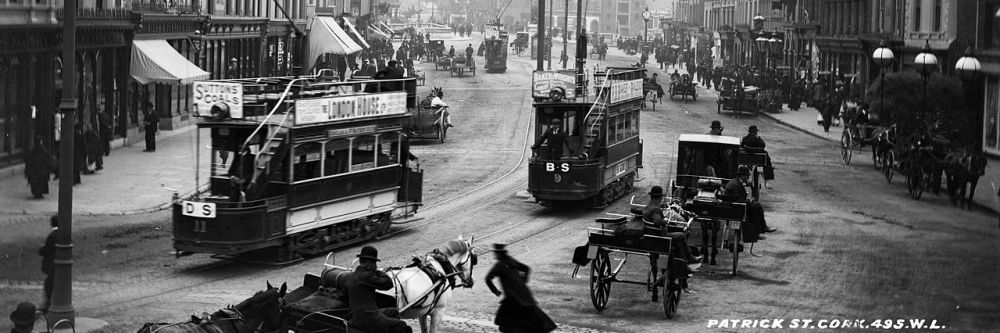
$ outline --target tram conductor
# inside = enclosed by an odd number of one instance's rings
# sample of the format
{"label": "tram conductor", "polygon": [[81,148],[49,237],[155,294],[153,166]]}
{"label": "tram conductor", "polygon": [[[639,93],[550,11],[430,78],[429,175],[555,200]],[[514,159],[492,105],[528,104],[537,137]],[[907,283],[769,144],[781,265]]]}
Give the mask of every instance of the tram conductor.
{"label": "tram conductor", "polygon": [[547,149],[549,149],[552,159],[559,159],[562,157],[564,147],[569,154],[573,154],[566,142],[567,136],[566,132],[562,127],[562,119],[558,118],[552,119],[550,127],[538,139],[531,149],[536,152],[541,145],[547,142],[548,144]]}
{"label": "tram conductor", "polygon": [[388,290],[394,287],[391,279],[385,272],[377,270],[378,254],[377,249],[371,246],[365,246],[358,255],[360,266],[348,276],[346,286],[352,316],[349,327],[369,332],[412,333],[412,329],[403,321],[393,317],[398,317],[398,312],[395,308],[387,309],[379,309],[376,304],[376,290]]}

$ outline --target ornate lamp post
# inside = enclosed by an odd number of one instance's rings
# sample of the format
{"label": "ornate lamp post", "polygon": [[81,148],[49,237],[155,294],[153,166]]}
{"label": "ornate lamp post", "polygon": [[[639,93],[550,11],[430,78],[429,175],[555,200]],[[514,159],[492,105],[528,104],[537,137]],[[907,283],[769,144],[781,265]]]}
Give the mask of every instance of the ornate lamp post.
{"label": "ornate lamp post", "polygon": [[971,47],[966,49],[965,55],[956,62],[955,69],[959,76],[963,80],[972,80],[978,77],[982,69],[982,65],[978,59],[974,57],[972,49]]}
{"label": "ornate lamp post", "polygon": [[[644,21],[644,30],[643,51],[642,49],[643,58],[648,58],[648,53],[647,55],[648,49],[647,47],[648,43],[648,22],[651,18],[651,13],[647,7],[642,14],[642,17]],[[645,65],[645,63],[642,64]]]}
{"label": "ornate lamp post", "polygon": [[894,59],[894,54],[892,50],[887,47],[884,40],[880,43],[880,47],[875,50],[872,56],[873,60],[881,68],[880,99],[880,106],[879,111],[884,113],[884,96],[885,88],[884,84],[885,75],[885,71],[892,63]]}
{"label": "ornate lamp post", "polygon": [[[752,30],[756,31],[761,34],[758,38],[754,40],[758,46],[758,48],[764,47],[763,45],[767,43],[767,38],[763,38],[763,26],[766,18],[759,13],[753,17],[752,20],[754,24]],[[766,59],[764,65],[766,67]],[[750,52],[747,52],[749,57]]]}
{"label": "ornate lamp post", "polygon": [[765,36],[761,35],[754,40],[759,52],[763,58],[763,61],[759,61],[761,67],[767,67],[767,58],[766,53],[768,52],[767,47],[768,42],[769,44],[769,39],[764,37]]}
{"label": "ornate lamp post", "polygon": [[[777,38],[778,34],[776,31],[771,33],[771,38],[768,39],[768,44],[770,48],[769,52],[778,55],[781,51],[781,45],[783,41]],[[768,55],[767,60],[771,57]]]}
{"label": "ornate lamp post", "polygon": [[927,91],[927,85],[929,77],[932,74],[937,70],[938,63],[938,59],[931,51],[929,44],[929,40],[927,40],[923,49],[922,52],[917,55],[914,60],[914,64],[918,73],[920,73],[923,80],[923,113],[926,114],[927,110],[926,99]]}

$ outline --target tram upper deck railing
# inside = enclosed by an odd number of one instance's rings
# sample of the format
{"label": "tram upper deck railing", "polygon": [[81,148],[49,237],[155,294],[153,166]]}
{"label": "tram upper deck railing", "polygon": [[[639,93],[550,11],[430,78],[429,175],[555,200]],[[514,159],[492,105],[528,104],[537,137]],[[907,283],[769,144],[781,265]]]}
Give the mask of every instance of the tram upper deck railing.
{"label": "tram upper deck railing", "polygon": [[[633,68],[609,67],[589,73],[578,74],[573,70],[538,71],[533,72],[533,97],[536,102],[555,103],[561,102],[576,103],[597,103],[614,104],[633,100],[641,98],[643,93],[642,86],[645,70],[640,68]],[[594,90],[587,89],[588,84],[593,84]]]}

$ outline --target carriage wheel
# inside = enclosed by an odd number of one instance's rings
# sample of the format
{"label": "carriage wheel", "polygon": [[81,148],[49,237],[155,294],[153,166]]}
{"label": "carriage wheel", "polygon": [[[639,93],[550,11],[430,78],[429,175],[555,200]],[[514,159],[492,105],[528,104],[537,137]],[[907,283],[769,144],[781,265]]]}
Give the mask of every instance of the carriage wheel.
{"label": "carriage wheel", "polygon": [[681,287],[677,284],[671,282],[672,278],[668,269],[665,274],[667,275],[664,280],[663,289],[663,307],[666,318],[671,319],[675,317],[678,307],[681,295]]}
{"label": "carriage wheel", "polygon": [[739,247],[741,239],[741,229],[734,229],[733,231],[732,254],[733,252],[732,267],[732,275],[737,275],[737,270],[739,258]]}
{"label": "carriage wheel", "polygon": [[717,103],[717,114],[721,114],[722,104],[723,103]]}
{"label": "carriage wheel", "polygon": [[849,165],[851,160],[852,154],[852,139],[850,134],[848,130],[845,130],[842,135],[841,143],[842,153],[842,159],[845,165]]}
{"label": "carriage wheel", "polygon": [[756,166],[753,169],[753,181],[751,187],[751,191],[752,197],[758,200],[759,200],[760,196],[760,187],[761,189],[759,178],[759,172]]}
{"label": "carriage wheel", "polygon": [[914,199],[919,200],[921,197],[924,190],[924,186],[923,181],[924,173],[921,167],[915,166],[911,166],[911,170],[907,175],[907,184],[910,196]]}
{"label": "carriage wheel", "polygon": [[591,264],[591,276],[590,287],[592,303],[597,311],[601,311],[606,308],[611,288],[611,264],[606,251],[599,248],[597,255]]}
{"label": "carriage wheel", "polygon": [[894,175],[894,152],[890,150],[883,154],[882,163],[882,170],[885,177],[887,181],[887,183],[891,183],[891,181]]}

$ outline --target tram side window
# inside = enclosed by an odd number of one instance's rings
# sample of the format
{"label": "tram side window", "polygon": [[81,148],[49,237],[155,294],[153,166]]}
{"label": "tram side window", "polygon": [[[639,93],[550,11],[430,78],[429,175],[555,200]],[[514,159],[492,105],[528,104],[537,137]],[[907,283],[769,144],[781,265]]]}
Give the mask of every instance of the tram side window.
{"label": "tram side window", "polygon": [[325,157],[323,176],[330,176],[345,173],[349,171],[348,165],[350,146],[350,140],[342,138],[328,140],[324,146],[325,154],[324,159]]}
{"label": "tram side window", "polygon": [[374,168],[375,166],[376,142],[374,135],[365,135],[355,138],[353,145],[352,156],[350,170],[351,172]]}
{"label": "tram side window", "polygon": [[617,126],[617,122],[620,120],[618,116],[608,118],[608,136],[607,134],[608,146],[613,145],[618,142]]}
{"label": "tram side window", "polygon": [[378,157],[376,167],[398,164],[399,163],[398,152],[398,145],[399,137],[397,133],[383,133],[378,136]]}
{"label": "tram side window", "polygon": [[640,135],[640,129],[639,112],[637,111],[633,111],[630,116],[632,119],[631,123],[633,130],[633,136],[637,136]]}
{"label": "tram side window", "polygon": [[630,138],[636,134],[636,128],[633,127],[633,120],[630,112],[629,114],[627,114],[623,115],[624,125],[624,137],[626,138]]}
{"label": "tram side window", "polygon": [[618,119],[616,123],[617,129],[618,127],[617,134],[617,141],[619,142],[624,141],[627,136],[628,129],[626,125],[626,116],[617,116]]}
{"label": "tram side window", "polygon": [[293,159],[294,163],[293,168],[294,181],[301,181],[320,177],[320,166],[322,158],[322,144],[318,142],[301,143],[295,146]]}

